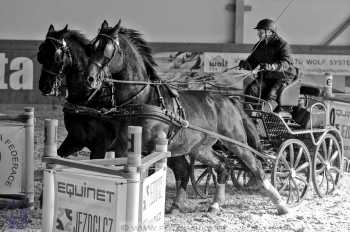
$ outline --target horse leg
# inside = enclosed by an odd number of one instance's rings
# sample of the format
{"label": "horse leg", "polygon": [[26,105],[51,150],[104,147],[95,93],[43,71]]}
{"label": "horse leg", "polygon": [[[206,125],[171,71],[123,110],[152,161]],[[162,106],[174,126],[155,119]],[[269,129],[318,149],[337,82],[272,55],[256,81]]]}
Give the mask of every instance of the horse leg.
{"label": "horse leg", "polygon": [[81,150],[84,146],[77,142],[72,136],[68,134],[64,141],[63,142],[60,146],[57,152],[59,156],[64,158],[76,152]]}
{"label": "horse leg", "polygon": [[101,143],[100,144],[96,144],[92,147],[87,147],[89,148],[91,152],[90,155],[90,159],[101,159],[105,158],[105,155],[107,151],[107,146],[106,148],[105,144]]}
{"label": "horse leg", "polygon": [[216,191],[214,197],[213,196],[213,201],[209,208],[209,212],[215,212],[219,210],[220,208],[220,204],[222,204],[225,200],[225,187],[228,176],[228,173],[224,163],[223,162],[215,151],[206,145],[200,147],[199,148],[196,152],[192,152],[195,154],[195,158],[201,162],[202,163],[214,168],[217,174],[217,181],[218,183],[216,187]]}
{"label": "horse leg", "polygon": [[259,185],[259,187],[266,196],[269,197],[276,207],[279,215],[288,213],[288,207],[283,201],[280,195],[277,190],[273,187],[266,176],[261,163],[251,152],[233,144],[228,142],[223,142],[225,146],[231,150],[235,154],[239,156],[239,157],[244,163],[252,173]]}
{"label": "horse leg", "polygon": [[[213,203],[211,205],[209,209],[210,212],[215,212],[219,210],[220,208],[220,204],[222,204],[225,200],[225,186],[229,175],[224,163],[223,162],[219,160],[218,164],[215,166],[215,170],[217,174],[217,182],[216,191],[214,197]],[[211,151],[216,154],[215,150]],[[219,157],[216,155],[215,155],[215,157]]]}
{"label": "horse leg", "polygon": [[176,157],[173,157],[168,159],[167,163],[168,165],[172,170],[174,174],[176,182],[176,196],[174,201],[169,211],[169,213],[173,214],[176,213],[182,209],[184,205],[183,205],[187,197],[186,192],[187,185],[189,180],[189,174],[190,166],[188,162],[185,157],[186,156],[180,156]]}

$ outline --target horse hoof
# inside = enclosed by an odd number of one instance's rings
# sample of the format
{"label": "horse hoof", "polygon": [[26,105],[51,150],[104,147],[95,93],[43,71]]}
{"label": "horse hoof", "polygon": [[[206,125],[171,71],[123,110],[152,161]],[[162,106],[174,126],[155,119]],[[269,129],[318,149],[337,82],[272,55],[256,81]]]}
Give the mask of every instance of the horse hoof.
{"label": "horse hoof", "polygon": [[218,203],[215,203],[213,204],[209,207],[208,212],[212,213],[216,213],[220,211],[220,207]]}
{"label": "horse hoof", "polygon": [[174,207],[174,206],[170,208],[166,213],[166,214],[171,215],[177,215],[181,213],[181,212],[179,208],[180,207]]}
{"label": "horse hoof", "polygon": [[280,215],[284,215],[289,213],[289,209],[285,206],[279,206],[277,209],[277,214]]}

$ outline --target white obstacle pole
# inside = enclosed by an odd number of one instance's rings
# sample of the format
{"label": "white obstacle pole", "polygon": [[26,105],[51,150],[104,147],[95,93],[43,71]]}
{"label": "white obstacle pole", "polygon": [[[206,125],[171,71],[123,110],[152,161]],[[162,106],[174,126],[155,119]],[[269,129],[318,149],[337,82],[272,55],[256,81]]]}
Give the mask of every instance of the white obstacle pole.
{"label": "white obstacle pole", "polygon": [[[46,169],[44,173],[43,188],[43,206],[42,217],[43,227],[42,231],[46,231],[48,232],[55,228],[54,215],[55,202],[54,175],[53,165],[47,165]],[[54,157],[58,156],[57,153],[57,134],[58,120],[45,119],[45,130],[44,153],[44,157]]]}
{"label": "white obstacle pole", "polygon": [[113,151],[109,151],[105,153],[105,159],[115,159],[115,152]]}
{"label": "white obstacle pole", "polygon": [[[158,139],[156,141],[155,151],[158,152],[167,152],[168,150],[168,139],[166,138],[166,134],[164,132],[160,132],[158,135]],[[167,163],[166,162],[167,159],[163,159],[156,163],[156,170],[158,170],[162,168],[166,168]]]}
{"label": "white obstacle pole", "polygon": [[142,143],[141,145],[142,137],[142,127],[130,126],[128,128],[128,153],[126,170],[128,173],[127,196],[126,205],[126,221],[125,228],[127,228],[127,231],[138,231],[138,216],[139,204],[140,182],[140,175],[141,157]]}
{"label": "white obstacle pole", "polygon": [[23,158],[24,162],[24,172],[25,178],[21,178],[26,182],[22,184],[22,191],[24,191],[26,195],[26,198],[28,202],[28,206],[31,208],[34,208],[34,108],[32,107],[28,107],[24,108],[24,114],[26,117],[26,121],[24,126],[25,130],[25,153]]}
{"label": "white obstacle pole", "polygon": [[324,91],[323,95],[327,97],[331,97],[335,96],[333,94],[333,77],[331,73],[325,73]]}

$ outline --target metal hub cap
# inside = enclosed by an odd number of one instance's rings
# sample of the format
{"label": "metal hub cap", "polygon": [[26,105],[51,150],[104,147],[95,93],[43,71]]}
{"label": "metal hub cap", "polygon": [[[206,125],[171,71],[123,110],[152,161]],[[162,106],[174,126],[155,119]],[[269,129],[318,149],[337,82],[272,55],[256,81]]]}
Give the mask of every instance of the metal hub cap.
{"label": "metal hub cap", "polygon": [[292,168],[290,171],[290,176],[293,178],[297,177],[296,176],[296,170]]}
{"label": "metal hub cap", "polygon": [[327,171],[330,170],[331,166],[329,161],[327,161],[326,160],[325,165]]}

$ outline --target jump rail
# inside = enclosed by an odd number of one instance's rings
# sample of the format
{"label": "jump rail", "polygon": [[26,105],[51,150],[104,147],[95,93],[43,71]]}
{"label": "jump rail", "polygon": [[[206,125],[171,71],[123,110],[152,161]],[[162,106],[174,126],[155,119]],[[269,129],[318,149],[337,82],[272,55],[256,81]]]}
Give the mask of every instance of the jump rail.
{"label": "jump rail", "polygon": [[[43,217],[43,231],[56,231],[57,220],[64,221],[57,215],[62,215],[59,207],[69,207],[71,218],[70,225],[63,231],[82,231],[83,216],[87,214],[87,226],[94,231],[102,231],[102,227],[108,226],[108,231],[164,231],[164,217],[166,174],[166,159],[170,154],[167,150],[167,140],[165,134],[161,134],[156,144],[156,151],[143,158],[141,156],[142,127],[128,126],[128,135],[129,141],[127,158],[118,158],[110,160],[88,160],[78,161],[61,158],[57,156],[57,129],[58,121],[45,119],[45,144],[43,162],[47,164],[44,171]],[[96,199],[91,199],[92,191],[98,187]],[[154,166],[154,174],[148,175],[150,166]],[[106,197],[108,192],[109,204],[105,203]],[[81,190],[81,196],[76,192]],[[67,186],[71,186],[69,193]],[[107,186],[112,186],[109,191]],[[91,221],[88,220],[91,214]],[[66,200],[61,200],[64,196]]]}
{"label": "jump rail", "polygon": [[23,114],[15,115],[0,114],[0,182],[0,208],[30,207],[34,207],[34,108],[25,106]]}

